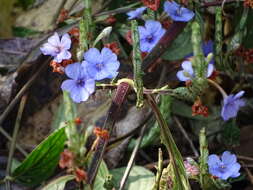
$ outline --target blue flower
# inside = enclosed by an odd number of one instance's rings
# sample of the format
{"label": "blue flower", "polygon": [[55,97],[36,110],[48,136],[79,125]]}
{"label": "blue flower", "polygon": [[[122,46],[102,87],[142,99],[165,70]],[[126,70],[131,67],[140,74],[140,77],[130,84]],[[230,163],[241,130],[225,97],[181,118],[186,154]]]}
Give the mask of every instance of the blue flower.
{"label": "blue flower", "polygon": [[213,53],[213,46],[214,44],[212,40],[210,40],[208,41],[203,43],[202,45],[202,49],[205,57],[208,56],[209,53]]}
{"label": "blue flower", "polygon": [[119,61],[117,59],[117,55],[114,53],[108,48],[106,48],[104,47],[101,52],[97,49],[95,48],[91,48],[84,54],[84,58],[85,60],[83,63],[87,69],[88,72],[90,76],[96,80],[101,80],[107,78],[113,78],[117,76],[119,67],[120,65]]}
{"label": "blue flower", "polygon": [[236,117],[237,113],[241,107],[245,105],[245,101],[242,99],[241,98],[244,94],[246,92],[242,91],[241,91],[236,94],[237,95],[232,94],[223,99],[223,105],[221,113],[222,118],[226,121],[232,118]]}
{"label": "blue flower", "polygon": [[[194,71],[192,67],[192,63],[189,61],[184,61],[181,66],[182,66],[183,70],[181,70],[177,72],[177,76],[180,81],[184,81],[191,80],[195,77]],[[212,64],[208,64],[208,66],[206,76],[207,78],[210,77],[214,70],[214,65]]]}
{"label": "blue flower", "polygon": [[165,29],[163,29],[161,23],[157,21],[149,20],[145,22],[145,27],[141,26],[138,27],[140,38],[140,50],[143,52],[150,52],[158,42],[164,34],[165,33]]}
{"label": "blue flower", "polygon": [[[205,57],[207,57],[209,53],[213,53],[213,48],[214,44],[212,40],[209,40],[209,41],[202,43],[202,50],[204,54]],[[186,56],[184,57],[187,58],[192,57],[193,55],[193,53],[191,53]],[[214,64],[214,58],[212,58],[212,60],[208,63]]]}
{"label": "blue flower", "polygon": [[54,57],[54,61],[58,62],[58,63],[62,62],[62,60],[70,59],[71,58],[71,54],[68,50],[70,49],[71,45],[71,40],[69,35],[68,34],[64,34],[60,40],[58,33],[55,32],[54,35],[48,38],[48,42],[44,44],[43,45],[40,49],[44,55],[50,55]]}
{"label": "blue flower", "polygon": [[166,1],[164,4],[164,10],[171,18],[174,21],[188,22],[189,21],[193,18],[195,14],[190,10],[186,8],[185,8],[173,1]]}
{"label": "blue flower", "polygon": [[129,20],[137,18],[141,18],[141,17],[143,13],[146,9],[146,7],[139,7],[141,8],[137,8],[136,10],[131,11],[127,13],[128,17]]}
{"label": "blue flower", "polygon": [[227,180],[230,177],[235,178],[239,176],[240,175],[239,171],[241,166],[240,165],[237,161],[237,159],[235,155],[230,153],[229,151],[224,151],[221,157],[221,159],[216,155],[215,154],[209,155],[208,159],[209,173],[223,180]]}
{"label": "blue flower", "polygon": [[89,95],[93,93],[95,89],[95,83],[94,79],[90,78],[87,72],[86,67],[79,63],[74,63],[69,65],[65,68],[65,72],[66,74],[70,79],[64,81],[61,86],[62,90],[68,91],[69,92],[71,97],[74,102],[79,103],[88,99]]}

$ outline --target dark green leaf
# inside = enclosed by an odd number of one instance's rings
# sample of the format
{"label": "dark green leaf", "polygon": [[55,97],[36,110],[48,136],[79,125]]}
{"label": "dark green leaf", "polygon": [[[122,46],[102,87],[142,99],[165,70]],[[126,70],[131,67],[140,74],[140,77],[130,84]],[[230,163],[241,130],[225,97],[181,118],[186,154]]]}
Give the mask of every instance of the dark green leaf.
{"label": "dark green leaf", "polygon": [[13,27],[13,35],[17,37],[27,37],[40,33],[37,31],[33,30],[23,27]]}
{"label": "dark green leaf", "polygon": [[28,9],[30,7],[34,4],[35,0],[18,0],[18,2],[24,9]]}
{"label": "dark green leaf", "polygon": [[187,55],[191,53],[192,53],[191,35],[191,26],[189,23],[188,25],[180,35],[174,40],[172,44],[164,54],[163,57],[163,59],[167,60],[172,61],[178,60],[183,58]]}
{"label": "dark green leaf", "polygon": [[240,139],[240,130],[237,126],[235,122],[231,121],[232,122],[228,122],[224,124],[224,129],[222,133],[222,142],[226,144],[227,145],[239,145]]}
{"label": "dark green leaf", "polygon": [[[179,60],[184,58],[186,56],[193,52],[191,40],[192,31],[191,30],[191,23],[189,23],[185,28],[183,32],[174,40],[172,44],[166,52],[164,53],[163,58],[163,59],[171,61]],[[199,12],[196,11],[196,14],[195,19],[198,23],[200,25],[200,29],[202,34],[204,33],[204,22]]]}
{"label": "dark green leaf", "polygon": [[51,176],[55,169],[58,163],[60,154],[63,151],[66,138],[65,132],[65,128],[62,128],[54,132],[49,136],[31,152],[18,168],[16,168],[12,175],[13,178],[19,182],[30,186],[34,186],[39,184],[50,176]]}

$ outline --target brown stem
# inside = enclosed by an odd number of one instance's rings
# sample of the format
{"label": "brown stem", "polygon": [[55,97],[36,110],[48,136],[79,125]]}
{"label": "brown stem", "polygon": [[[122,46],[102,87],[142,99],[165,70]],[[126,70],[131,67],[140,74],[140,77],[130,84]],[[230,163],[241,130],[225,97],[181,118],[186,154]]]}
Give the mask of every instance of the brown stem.
{"label": "brown stem", "polygon": [[[108,130],[110,135],[113,129],[114,125],[119,114],[121,109],[121,105],[122,105],[127,95],[130,88],[130,85],[127,83],[122,82],[117,88],[117,90],[111,105],[107,114],[106,120],[104,124],[103,129]],[[92,184],[97,173],[97,171],[101,161],[102,161],[102,157],[105,151],[106,145],[107,147],[108,140],[107,140],[100,138],[98,142],[97,148],[94,154],[92,161],[88,170],[88,175],[87,173],[88,178],[87,182],[89,183],[87,184]]]}

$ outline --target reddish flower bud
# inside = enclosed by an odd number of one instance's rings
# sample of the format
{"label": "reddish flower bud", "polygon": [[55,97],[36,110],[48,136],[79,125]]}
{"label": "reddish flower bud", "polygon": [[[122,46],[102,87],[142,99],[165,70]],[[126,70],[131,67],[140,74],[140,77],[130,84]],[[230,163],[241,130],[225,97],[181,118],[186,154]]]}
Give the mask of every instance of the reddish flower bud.
{"label": "reddish flower bud", "polygon": [[125,39],[126,39],[128,43],[132,45],[133,41],[132,40],[131,31],[129,30],[126,34]]}
{"label": "reddish flower bud", "polygon": [[68,33],[71,35],[71,39],[73,43],[79,43],[80,30],[76,27],[72,28],[71,31],[70,29]]}
{"label": "reddish flower bud", "polygon": [[64,74],[64,68],[68,65],[73,63],[74,62],[70,59],[68,60],[64,60],[60,63],[57,63],[57,62],[53,60],[50,62],[50,66],[53,68],[53,72],[58,72],[56,73]]}
{"label": "reddish flower bud", "polygon": [[246,7],[253,8],[253,0],[244,0],[244,7]]}
{"label": "reddish flower bud", "polygon": [[209,79],[214,80],[216,79],[219,74],[220,73],[216,70],[214,70],[209,78]]}
{"label": "reddish flower bud", "polygon": [[190,87],[192,85],[192,81],[190,80],[189,80],[185,81],[185,83],[186,87]]}
{"label": "reddish flower bud", "polygon": [[60,13],[57,20],[57,23],[61,23],[65,21],[69,16],[69,14],[68,10],[67,10],[63,8],[64,9],[61,9]]}
{"label": "reddish flower bud", "polygon": [[148,54],[148,52],[141,52],[141,56],[143,60]]}
{"label": "reddish flower bud", "polygon": [[153,10],[154,11],[155,11],[159,8],[160,4],[160,0],[142,0],[143,4],[147,7]]}
{"label": "reddish flower bud", "polygon": [[112,15],[110,15],[110,16],[106,18],[105,22],[107,22],[105,23],[111,25],[114,24],[116,22],[116,18]]}
{"label": "reddish flower bud", "polygon": [[51,71],[56,72],[62,74],[64,74],[64,68],[60,65],[62,64],[55,62],[53,59],[50,63],[50,67],[51,66],[53,70]]}
{"label": "reddish flower bud", "polygon": [[64,152],[61,153],[61,155],[59,163],[60,168],[64,169],[65,168],[71,168],[73,165],[73,160],[74,156],[72,152],[71,152],[67,149],[65,149]]}
{"label": "reddish flower bud", "polygon": [[94,134],[98,137],[106,141],[107,140],[109,139],[109,132],[107,130],[99,128],[100,127],[95,127],[93,131]]}
{"label": "reddish flower bud", "polygon": [[62,67],[66,67],[68,65],[73,63],[73,60],[71,59],[67,59],[69,60],[64,60],[60,63]]}
{"label": "reddish flower bud", "polygon": [[162,21],[161,22],[161,23],[163,27],[163,28],[168,29],[169,29],[170,25],[171,27],[172,21],[172,20],[167,19]]}
{"label": "reddish flower bud", "polygon": [[193,116],[198,115],[203,115],[204,117],[208,117],[208,108],[206,106],[202,105],[202,101],[201,103],[200,99],[197,99],[194,103],[192,107],[192,114]]}
{"label": "reddish flower bud", "polygon": [[105,44],[104,46],[112,50],[112,52],[113,52],[117,55],[119,55],[120,51],[120,49],[117,42],[113,42],[111,43]]}
{"label": "reddish flower bud", "polygon": [[86,181],[87,179],[87,174],[84,170],[77,168],[75,171],[75,178],[77,182]]}
{"label": "reddish flower bud", "polygon": [[74,121],[76,125],[80,125],[82,122],[82,120],[78,117],[74,119]]}

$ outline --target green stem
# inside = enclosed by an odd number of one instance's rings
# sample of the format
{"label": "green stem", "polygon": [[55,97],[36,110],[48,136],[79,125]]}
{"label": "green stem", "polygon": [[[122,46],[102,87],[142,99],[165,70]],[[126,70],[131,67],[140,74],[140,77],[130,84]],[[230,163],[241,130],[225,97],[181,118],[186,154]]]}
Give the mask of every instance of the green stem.
{"label": "green stem", "polygon": [[205,60],[204,55],[202,49],[201,42],[202,42],[200,30],[200,25],[197,23],[199,22],[194,21],[192,24],[192,41],[193,47],[194,59],[192,64],[197,78],[204,78],[206,75],[207,68],[207,64],[205,64]]}
{"label": "green stem", "polygon": [[218,69],[221,69],[222,67],[222,36],[222,8],[220,7],[216,7],[215,24],[215,61]]}
{"label": "green stem", "polygon": [[142,66],[142,61],[140,49],[139,47],[140,41],[138,28],[138,24],[136,20],[133,20],[131,23],[132,36],[133,42],[133,57],[134,75],[134,86],[136,90],[137,96],[137,100],[136,107],[138,108],[143,107],[144,100],[143,97],[143,82],[142,77],[143,73],[141,68]]}

